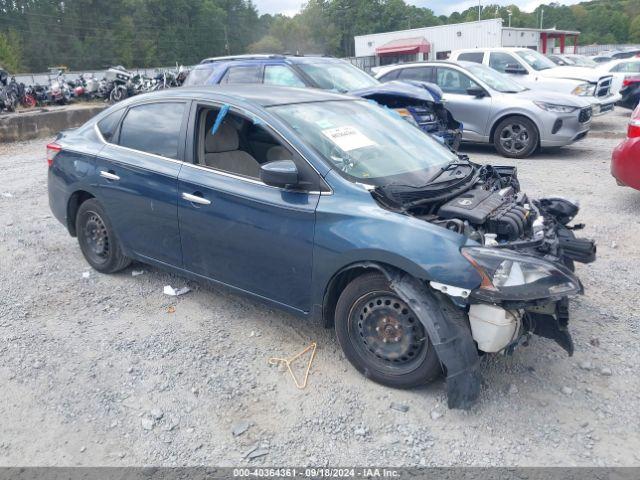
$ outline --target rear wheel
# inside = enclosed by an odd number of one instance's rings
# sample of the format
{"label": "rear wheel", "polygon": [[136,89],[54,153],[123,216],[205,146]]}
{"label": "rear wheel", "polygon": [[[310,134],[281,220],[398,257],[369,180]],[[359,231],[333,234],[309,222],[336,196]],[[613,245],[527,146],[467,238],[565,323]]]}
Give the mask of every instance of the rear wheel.
{"label": "rear wheel", "polygon": [[496,149],[501,155],[511,158],[525,158],[531,155],[535,151],[538,146],[539,140],[539,135],[535,124],[530,120],[522,116],[512,116],[504,119],[499,123],[494,132],[493,138],[493,142]]}
{"label": "rear wheel", "polygon": [[356,277],[342,292],[336,306],[336,335],[345,355],[355,368],[372,380],[385,385],[397,388],[410,388],[430,382],[442,372],[435,350],[421,322],[407,304],[392,291],[385,277],[377,272]]}
{"label": "rear wheel", "polygon": [[123,255],[117,238],[105,211],[98,201],[94,199],[89,199],[81,204],[78,210],[76,218],[76,229],[79,245],[84,256],[88,263],[96,270],[103,273],[113,273],[126,268],[132,260]]}

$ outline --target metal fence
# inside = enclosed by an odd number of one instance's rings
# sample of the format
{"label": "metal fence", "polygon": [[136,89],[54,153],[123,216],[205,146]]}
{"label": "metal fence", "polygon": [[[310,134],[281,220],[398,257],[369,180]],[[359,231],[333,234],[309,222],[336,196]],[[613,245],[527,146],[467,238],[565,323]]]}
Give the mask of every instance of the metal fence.
{"label": "metal fence", "polygon": [[348,57],[343,59],[348,61],[359,68],[367,72],[367,73],[371,73],[371,69],[376,66],[376,56],[366,56],[364,57]]}
{"label": "metal fence", "polygon": [[640,44],[607,44],[605,45],[591,45],[577,46],[577,49],[576,53],[584,55],[596,55],[601,52],[613,50],[622,50],[628,48],[640,48]]}

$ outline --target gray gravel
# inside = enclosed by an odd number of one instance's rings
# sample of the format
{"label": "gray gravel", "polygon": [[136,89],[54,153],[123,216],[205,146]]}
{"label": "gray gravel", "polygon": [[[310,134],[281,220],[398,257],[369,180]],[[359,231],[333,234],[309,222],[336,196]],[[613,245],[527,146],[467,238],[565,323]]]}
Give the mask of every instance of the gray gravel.
{"label": "gray gravel", "polygon": [[[368,381],[347,363],[332,332],[217,288],[185,280],[139,263],[116,275],[106,276],[89,269],[75,242],[49,212],[46,187],[45,141],[1,145],[0,235],[0,465],[394,465],[640,465],[640,378],[638,302],[640,261],[640,192],[618,187],[609,174],[609,154],[624,132],[628,111],[621,110],[596,122],[588,139],[569,147],[546,152],[518,163],[522,185],[533,195],[559,194],[581,200],[584,209],[578,220],[587,224],[584,234],[598,240],[599,258],[595,264],[577,267],[587,294],[572,301],[576,355],[570,359],[553,342],[537,337],[511,357],[486,357],[481,368],[485,381],[480,402],[469,412],[447,410],[443,380],[414,391],[391,390]],[[306,390],[297,390],[287,371],[267,363],[269,356],[289,357],[313,341],[319,345]],[[468,147],[467,152],[477,161],[509,164],[487,147]],[[162,293],[164,285],[191,287],[190,293],[174,298]]]}

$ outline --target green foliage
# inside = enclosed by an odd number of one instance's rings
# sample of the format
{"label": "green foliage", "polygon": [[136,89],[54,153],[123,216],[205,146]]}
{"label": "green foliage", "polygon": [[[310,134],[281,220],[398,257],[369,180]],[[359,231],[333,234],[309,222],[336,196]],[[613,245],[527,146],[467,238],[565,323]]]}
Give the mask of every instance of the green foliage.
{"label": "green foliage", "polygon": [[[308,0],[300,12],[292,17],[280,15],[259,15],[251,0],[76,0],[70,1],[48,0],[0,0],[0,63],[11,71],[42,71],[52,66],[65,65],[74,69],[103,68],[110,65],[119,64],[129,67],[140,67],[196,63],[204,57],[247,52],[260,53],[315,53],[342,56],[354,56],[353,36],[357,35],[478,20],[478,7],[473,6],[461,12],[437,16],[429,9],[407,4],[405,0]],[[512,27],[539,27],[542,16],[544,28],[580,30],[580,44],[640,42],[640,0],[593,0],[570,6],[551,3],[537,7],[533,12],[524,12],[517,6],[482,5],[481,19],[501,18],[508,24],[510,10]]]}

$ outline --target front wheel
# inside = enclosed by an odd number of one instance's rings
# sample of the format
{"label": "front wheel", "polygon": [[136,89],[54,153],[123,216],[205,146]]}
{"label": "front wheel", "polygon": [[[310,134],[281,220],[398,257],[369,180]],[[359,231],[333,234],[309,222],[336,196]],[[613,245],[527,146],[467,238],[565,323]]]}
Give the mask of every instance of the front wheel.
{"label": "front wheel", "polygon": [[535,151],[538,146],[539,140],[539,135],[535,124],[530,120],[522,116],[512,116],[506,118],[499,123],[494,132],[493,138],[493,142],[496,149],[501,155],[510,158],[525,158],[531,155]]}
{"label": "front wheel", "polygon": [[76,218],[76,231],[80,248],[87,262],[96,270],[102,273],[113,273],[126,268],[132,261],[123,254],[117,238],[105,211],[99,202],[94,199],[89,199],[81,204],[78,210]]}
{"label": "front wheel", "polygon": [[410,388],[425,384],[435,379],[442,371],[434,348],[421,322],[407,304],[392,291],[386,278],[378,273],[369,273],[356,278],[344,289],[337,302],[335,318],[337,339],[347,358],[357,370],[377,383],[396,388]]}

